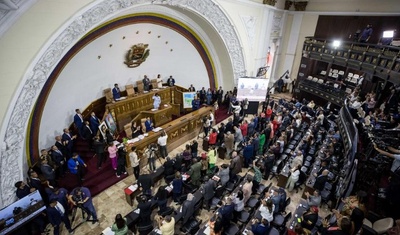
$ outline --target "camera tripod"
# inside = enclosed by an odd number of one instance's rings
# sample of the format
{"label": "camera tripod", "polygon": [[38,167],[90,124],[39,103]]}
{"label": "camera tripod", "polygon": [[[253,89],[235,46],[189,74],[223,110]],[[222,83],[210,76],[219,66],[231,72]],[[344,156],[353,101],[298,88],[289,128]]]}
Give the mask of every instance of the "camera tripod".
{"label": "camera tripod", "polygon": [[[85,219],[85,217],[89,218],[90,214],[90,213],[87,209],[82,206],[84,205],[78,205],[74,207],[72,211],[71,226],[71,227],[73,231],[84,223],[88,221],[95,222],[97,222],[97,220],[89,219]],[[76,217],[77,219],[78,209],[80,209],[81,210],[82,220],[80,223],[74,226],[73,227]]]}

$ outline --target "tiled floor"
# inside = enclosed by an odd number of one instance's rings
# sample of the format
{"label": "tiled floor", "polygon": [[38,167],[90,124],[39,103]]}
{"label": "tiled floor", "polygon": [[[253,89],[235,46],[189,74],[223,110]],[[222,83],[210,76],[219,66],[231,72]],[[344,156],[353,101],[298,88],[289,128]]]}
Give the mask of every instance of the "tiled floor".
{"label": "tiled floor", "polygon": [[[90,222],[85,222],[75,230],[75,234],[100,234],[106,228],[112,225],[114,221],[115,215],[119,213],[125,215],[132,211],[137,206],[136,201],[133,207],[128,204],[125,199],[124,189],[135,182],[135,178],[132,174],[132,170],[128,170],[129,176],[116,184],[107,189],[93,198],[94,203],[97,213],[99,219],[99,223],[93,224]],[[287,193],[291,198],[291,203],[286,210],[294,212],[304,191],[300,190],[298,193]],[[204,221],[202,222],[208,221],[212,213],[203,210],[198,218]],[[174,156],[178,153],[183,152],[186,143],[173,150],[169,154],[169,156]],[[320,215],[324,216],[329,213],[328,208],[325,206],[320,209]],[[268,185],[271,181],[274,186],[278,183],[275,178],[267,181],[263,180],[264,185]],[[229,163],[229,160],[217,159],[217,165],[220,165],[224,163]],[[289,94],[280,94],[274,97],[290,98]],[[81,221],[80,213],[78,218],[73,222],[73,227]],[[64,228],[61,234],[68,234],[68,231]],[[166,183],[161,179],[158,186]],[[202,146],[202,141],[200,137],[199,142],[199,146]],[[173,202],[170,206],[177,207]],[[160,166],[160,161],[156,163]],[[250,115],[247,119],[251,119]],[[178,230],[175,234],[179,234]],[[188,140],[188,142],[193,140]]]}

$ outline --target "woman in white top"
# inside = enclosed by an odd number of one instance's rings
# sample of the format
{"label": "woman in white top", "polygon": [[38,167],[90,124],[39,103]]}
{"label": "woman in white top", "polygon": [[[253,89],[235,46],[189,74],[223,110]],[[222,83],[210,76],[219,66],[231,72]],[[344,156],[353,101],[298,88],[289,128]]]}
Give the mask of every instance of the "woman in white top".
{"label": "woman in white top", "polygon": [[234,194],[233,197],[233,201],[232,201],[234,204],[234,216],[236,219],[239,218],[241,211],[245,210],[244,209],[244,196],[242,191],[240,189],[235,196]]}
{"label": "woman in white top", "polygon": [[131,150],[131,152],[129,154],[130,163],[133,169],[133,173],[134,173],[136,179],[138,179],[140,170],[139,164],[139,160],[137,155],[135,151],[136,149],[136,147],[132,147]]}
{"label": "woman in white top", "polygon": [[293,189],[295,184],[299,179],[300,171],[299,169],[301,165],[296,165],[295,167],[290,170],[291,174],[287,182],[286,187],[290,193]]}
{"label": "woman in white top", "polygon": [[268,222],[272,222],[273,220],[273,215],[275,207],[273,204],[271,199],[266,200],[262,200],[262,203],[259,209],[260,212],[263,219],[266,219]]}

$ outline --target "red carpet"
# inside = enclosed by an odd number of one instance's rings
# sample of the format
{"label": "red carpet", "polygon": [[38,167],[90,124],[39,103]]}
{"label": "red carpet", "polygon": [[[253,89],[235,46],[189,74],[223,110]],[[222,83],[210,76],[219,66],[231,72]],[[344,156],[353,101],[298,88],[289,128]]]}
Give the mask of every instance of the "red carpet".
{"label": "red carpet", "polygon": [[219,109],[215,111],[215,119],[217,124],[224,120],[230,116],[228,113],[227,115],[228,107],[224,105],[220,105],[222,106],[219,106]]}
{"label": "red carpet", "polygon": [[[75,142],[75,151],[80,154],[81,157],[87,165],[84,176],[83,186],[89,188],[93,197],[126,177],[128,175],[123,175],[119,178],[116,177],[115,172],[112,168],[110,159],[108,158],[108,154],[106,154],[106,162],[102,164],[102,169],[100,170],[97,169],[97,158],[94,152],[88,150],[89,148],[87,142],[79,138]],[[70,173],[66,173],[65,177],[59,180],[59,187],[63,187],[70,191],[79,185],[76,176]],[[227,107],[222,104],[215,113],[216,124],[224,120],[231,115],[227,115]],[[125,133],[121,132],[117,140],[121,142],[122,138],[125,137]]]}
{"label": "red carpet", "polygon": [[[88,151],[89,148],[85,140],[78,138],[75,144],[75,151],[80,154],[81,157],[87,165],[84,176],[85,179],[82,186],[89,188],[90,191],[93,197],[126,177],[128,175],[123,175],[119,178],[117,178],[115,172],[112,168],[110,159],[108,158],[108,154],[106,154],[106,162],[102,164],[102,169],[100,170],[97,169],[97,157],[92,157],[96,154],[92,151]],[[70,191],[78,186],[77,176],[70,173],[66,173],[65,177],[59,180],[59,187],[65,188]]]}

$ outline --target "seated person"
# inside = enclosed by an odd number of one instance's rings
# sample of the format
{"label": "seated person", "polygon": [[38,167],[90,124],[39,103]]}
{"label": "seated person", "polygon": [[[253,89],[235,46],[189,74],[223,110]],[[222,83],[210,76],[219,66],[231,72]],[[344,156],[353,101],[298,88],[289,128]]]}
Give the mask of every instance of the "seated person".
{"label": "seated person", "polygon": [[301,226],[305,229],[308,229],[310,232],[314,228],[318,220],[318,207],[314,206],[311,206],[302,216]]}
{"label": "seated person", "polygon": [[263,218],[261,222],[257,222],[259,221],[257,219],[253,219],[252,222],[252,227],[251,229],[254,235],[267,235],[269,230],[269,222],[265,219]]}
{"label": "seated person", "polygon": [[142,129],[140,125],[139,124],[138,126],[136,122],[132,122],[131,128],[132,132],[132,136],[131,137],[132,139],[138,137],[138,136],[143,134],[143,133]]}
{"label": "seated person", "polygon": [[329,226],[329,222],[326,219],[322,221],[323,226],[321,234],[324,235],[346,235],[353,234],[353,224],[349,218],[350,217],[344,216],[339,219],[338,220],[336,225]]}
{"label": "seated person", "polygon": [[[319,206],[321,203],[321,196],[318,190],[316,188],[313,193],[313,195],[309,195],[311,194],[309,192],[305,192],[305,197],[306,195],[308,207],[314,206],[319,207]],[[305,206],[307,206],[306,204]]]}

